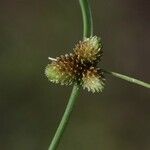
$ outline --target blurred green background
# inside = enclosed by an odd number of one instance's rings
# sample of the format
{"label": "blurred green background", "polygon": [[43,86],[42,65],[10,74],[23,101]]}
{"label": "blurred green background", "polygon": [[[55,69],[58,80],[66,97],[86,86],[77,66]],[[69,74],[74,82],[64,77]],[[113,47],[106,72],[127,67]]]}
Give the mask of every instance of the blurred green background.
{"label": "blurred green background", "polygon": [[[44,74],[45,67],[48,63],[48,56],[55,57],[70,52],[78,40],[82,39],[82,18],[79,5],[77,0],[1,0],[0,3],[0,94],[0,150],[46,150],[48,147],[57,127],[65,108],[72,87],[65,87],[53,84],[48,81]],[[78,99],[70,122],[59,146],[58,150],[150,150],[150,94],[149,90],[112,77],[108,77],[104,93],[96,94],[89,93],[85,90]],[[150,1],[134,0],[91,0],[93,14],[94,28],[94,34],[102,37],[104,54],[100,66],[107,69],[133,76],[145,81],[150,82],[150,71],[149,67],[150,47]]]}

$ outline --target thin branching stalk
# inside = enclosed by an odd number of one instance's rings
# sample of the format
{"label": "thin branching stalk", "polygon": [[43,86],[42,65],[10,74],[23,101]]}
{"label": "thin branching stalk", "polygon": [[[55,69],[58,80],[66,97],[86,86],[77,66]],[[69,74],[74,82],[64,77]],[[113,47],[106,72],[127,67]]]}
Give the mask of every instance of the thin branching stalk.
{"label": "thin branching stalk", "polygon": [[[60,123],[55,134],[49,147],[48,150],[56,150],[60,141],[61,138],[64,132],[67,125],[72,111],[76,100],[78,95],[79,95],[80,87],[79,85],[75,84],[73,87],[73,89],[70,96],[69,101],[65,110],[64,114]],[[92,36],[93,32],[93,26],[91,13],[90,6],[88,0],[79,0],[80,6],[82,11],[83,21],[83,38]]]}
{"label": "thin branching stalk", "polygon": [[90,5],[88,0],[79,0],[79,3],[81,8],[83,20],[83,38],[88,37],[94,36],[93,35],[93,26],[92,15]]}
{"label": "thin branching stalk", "polygon": [[67,126],[68,121],[70,117],[70,115],[73,109],[75,102],[76,99],[79,94],[79,87],[78,85],[74,85],[69,101],[65,110],[64,114],[60,123],[58,127],[54,137],[50,145],[49,150],[54,150],[56,149],[63,134],[66,126]]}
{"label": "thin branching stalk", "polygon": [[104,70],[104,72],[111,75],[116,77],[127,81],[132,83],[137,84],[146,88],[150,88],[150,84],[148,83],[146,83],[142,81],[128,76],[124,75],[114,72]]}

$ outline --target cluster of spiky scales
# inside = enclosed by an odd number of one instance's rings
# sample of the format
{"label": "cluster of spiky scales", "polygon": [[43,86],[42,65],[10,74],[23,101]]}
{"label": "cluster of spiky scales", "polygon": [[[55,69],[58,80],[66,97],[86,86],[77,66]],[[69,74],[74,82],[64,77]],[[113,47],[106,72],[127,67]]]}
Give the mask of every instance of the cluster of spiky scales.
{"label": "cluster of spiky scales", "polygon": [[61,56],[56,58],[56,60],[53,60],[52,63],[47,65],[45,72],[46,75],[50,81],[56,83],[60,83],[62,85],[69,85],[76,81],[76,78],[78,70],[77,71],[78,67],[78,60],[74,54],[70,53],[71,54],[61,55]]}
{"label": "cluster of spiky scales", "polygon": [[104,81],[105,81],[103,73],[101,69],[97,68],[97,64],[100,60],[101,55],[102,55],[100,39],[98,37],[94,36],[94,37],[84,39],[84,40],[79,42],[76,46],[73,53],[68,54],[59,56],[55,59],[53,59],[51,63],[47,65],[45,72],[46,75],[50,81],[55,83],[59,83],[62,85],[69,85],[73,83],[81,84],[84,89],[87,87],[88,91],[97,92],[102,91],[102,90],[104,86]]}
{"label": "cluster of spiky scales", "polygon": [[101,93],[104,87],[104,82],[105,80],[102,70],[98,68],[90,67],[88,71],[87,69],[87,72],[84,74],[83,75],[82,82],[83,80],[83,86],[84,90],[86,87],[88,90],[88,91],[97,92],[101,91]]}
{"label": "cluster of spiky scales", "polygon": [[74,53],[80,57],[80,59],[85,60],[83,61],[88,61],[92,63],[94,62],[94,64],[96,60],[98,64],[98,62],[99,62],[102,55],[102,45],[100,41],[100,40],[101,39],[96,36],[95,36],[91,38],[85,38],[85,40],[81,41],[79,41],[79,42],[74,49]]}

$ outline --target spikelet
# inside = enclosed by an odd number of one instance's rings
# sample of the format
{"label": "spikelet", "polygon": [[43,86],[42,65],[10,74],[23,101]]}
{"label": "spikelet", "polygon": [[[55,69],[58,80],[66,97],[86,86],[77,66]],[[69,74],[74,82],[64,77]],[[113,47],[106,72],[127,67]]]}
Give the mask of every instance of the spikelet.
{"label": "spikelet", "polygon": [[75,76],[73,68],[74,64],[74,55],[72,54],[66,54],[65,56],[61,55],[61,56],[56,58],[56,60],[52,61],[52,63],[47,65],[46,70],[45,68],[45,73],[49,80],[54,83],[60,83],[62,85],[68,85],[72,84],[75,80]]}
{"label": "spikelet", "polygon": [[83,79],[82,77],[83,84],[82,85],[84,90],[85,88],[89,91],[92,91],[93,93],[96,92],[102,92],[102,91],[104,87],[104,82],[105,80],[102,72],[100,72],[100,70],[93,67],[92,67],[88,69],[87,72],[86,71],[83,75]]}
{"label": "spikelet", "polygon": [[86,38],[82,41],[79,42],[74,49],[75,54],[79,56],[81,60],[82,59],[84,61],[88,61],[92,63],[96,61],[99,62],[100,60],[101,55],[102,57],[102,49],[101,51],[102,46],[100,40],[101,39],[96,36],[93,37],[87,38]]}

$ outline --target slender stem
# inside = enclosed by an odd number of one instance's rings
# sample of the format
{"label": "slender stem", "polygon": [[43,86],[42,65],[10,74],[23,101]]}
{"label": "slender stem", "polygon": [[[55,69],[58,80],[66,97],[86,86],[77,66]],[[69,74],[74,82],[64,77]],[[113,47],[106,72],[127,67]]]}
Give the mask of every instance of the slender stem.
{"label": "slender stem", "polygon": [[137,79],[124,75],[114,72],[104,70],[104,72],[114,76],[121,79],[125,80],[132,83],[137,84],[146,88],[150,88],[150,84],[148,83],[146,83]]}
{"label": "slender stem", "polygon": [[54,137],[48,150],[55,150],[57,147],[62,136],[64,132],[65,128],[66,127],[72,111],[73,109],[73,105],[74,107],[75,101],[76,99],[79,94],[79,86],[75,85],[73,88],[69,101],[65,110],[64,114],[60,123],[58,127]]}
{"label": "slender stem", "polygon": [[[76,101],[78,94],[79,96],[80,86],[76,84],[75,84],[73,88],[72,92],[70,96],[69,101],[65,110],[64,114],[60,123],[55,134],[49,147],[48,150],[56,150],[58,146],[60,140],[64,132],[70,118],[71,113],[73,109],[73,107],[75,104],[75,99]],[[80,5],[81,7],[83,19],[83,38],[92,36],[93,32],[93,28],[92,21],[91,12],[88,0],[79,0]],[[52,60],[54,59],[50,58],[48,59]]]}
{"label": "slender stem", "polygon": [[93,35],[93,24],[91,10],[89,6],[90,6],[89,1],[87,0],[79,0],[80,5],[82,13],[83,21],[83,32],[84,30],[83,35],[84,39],[85,37],[89,37]]}

